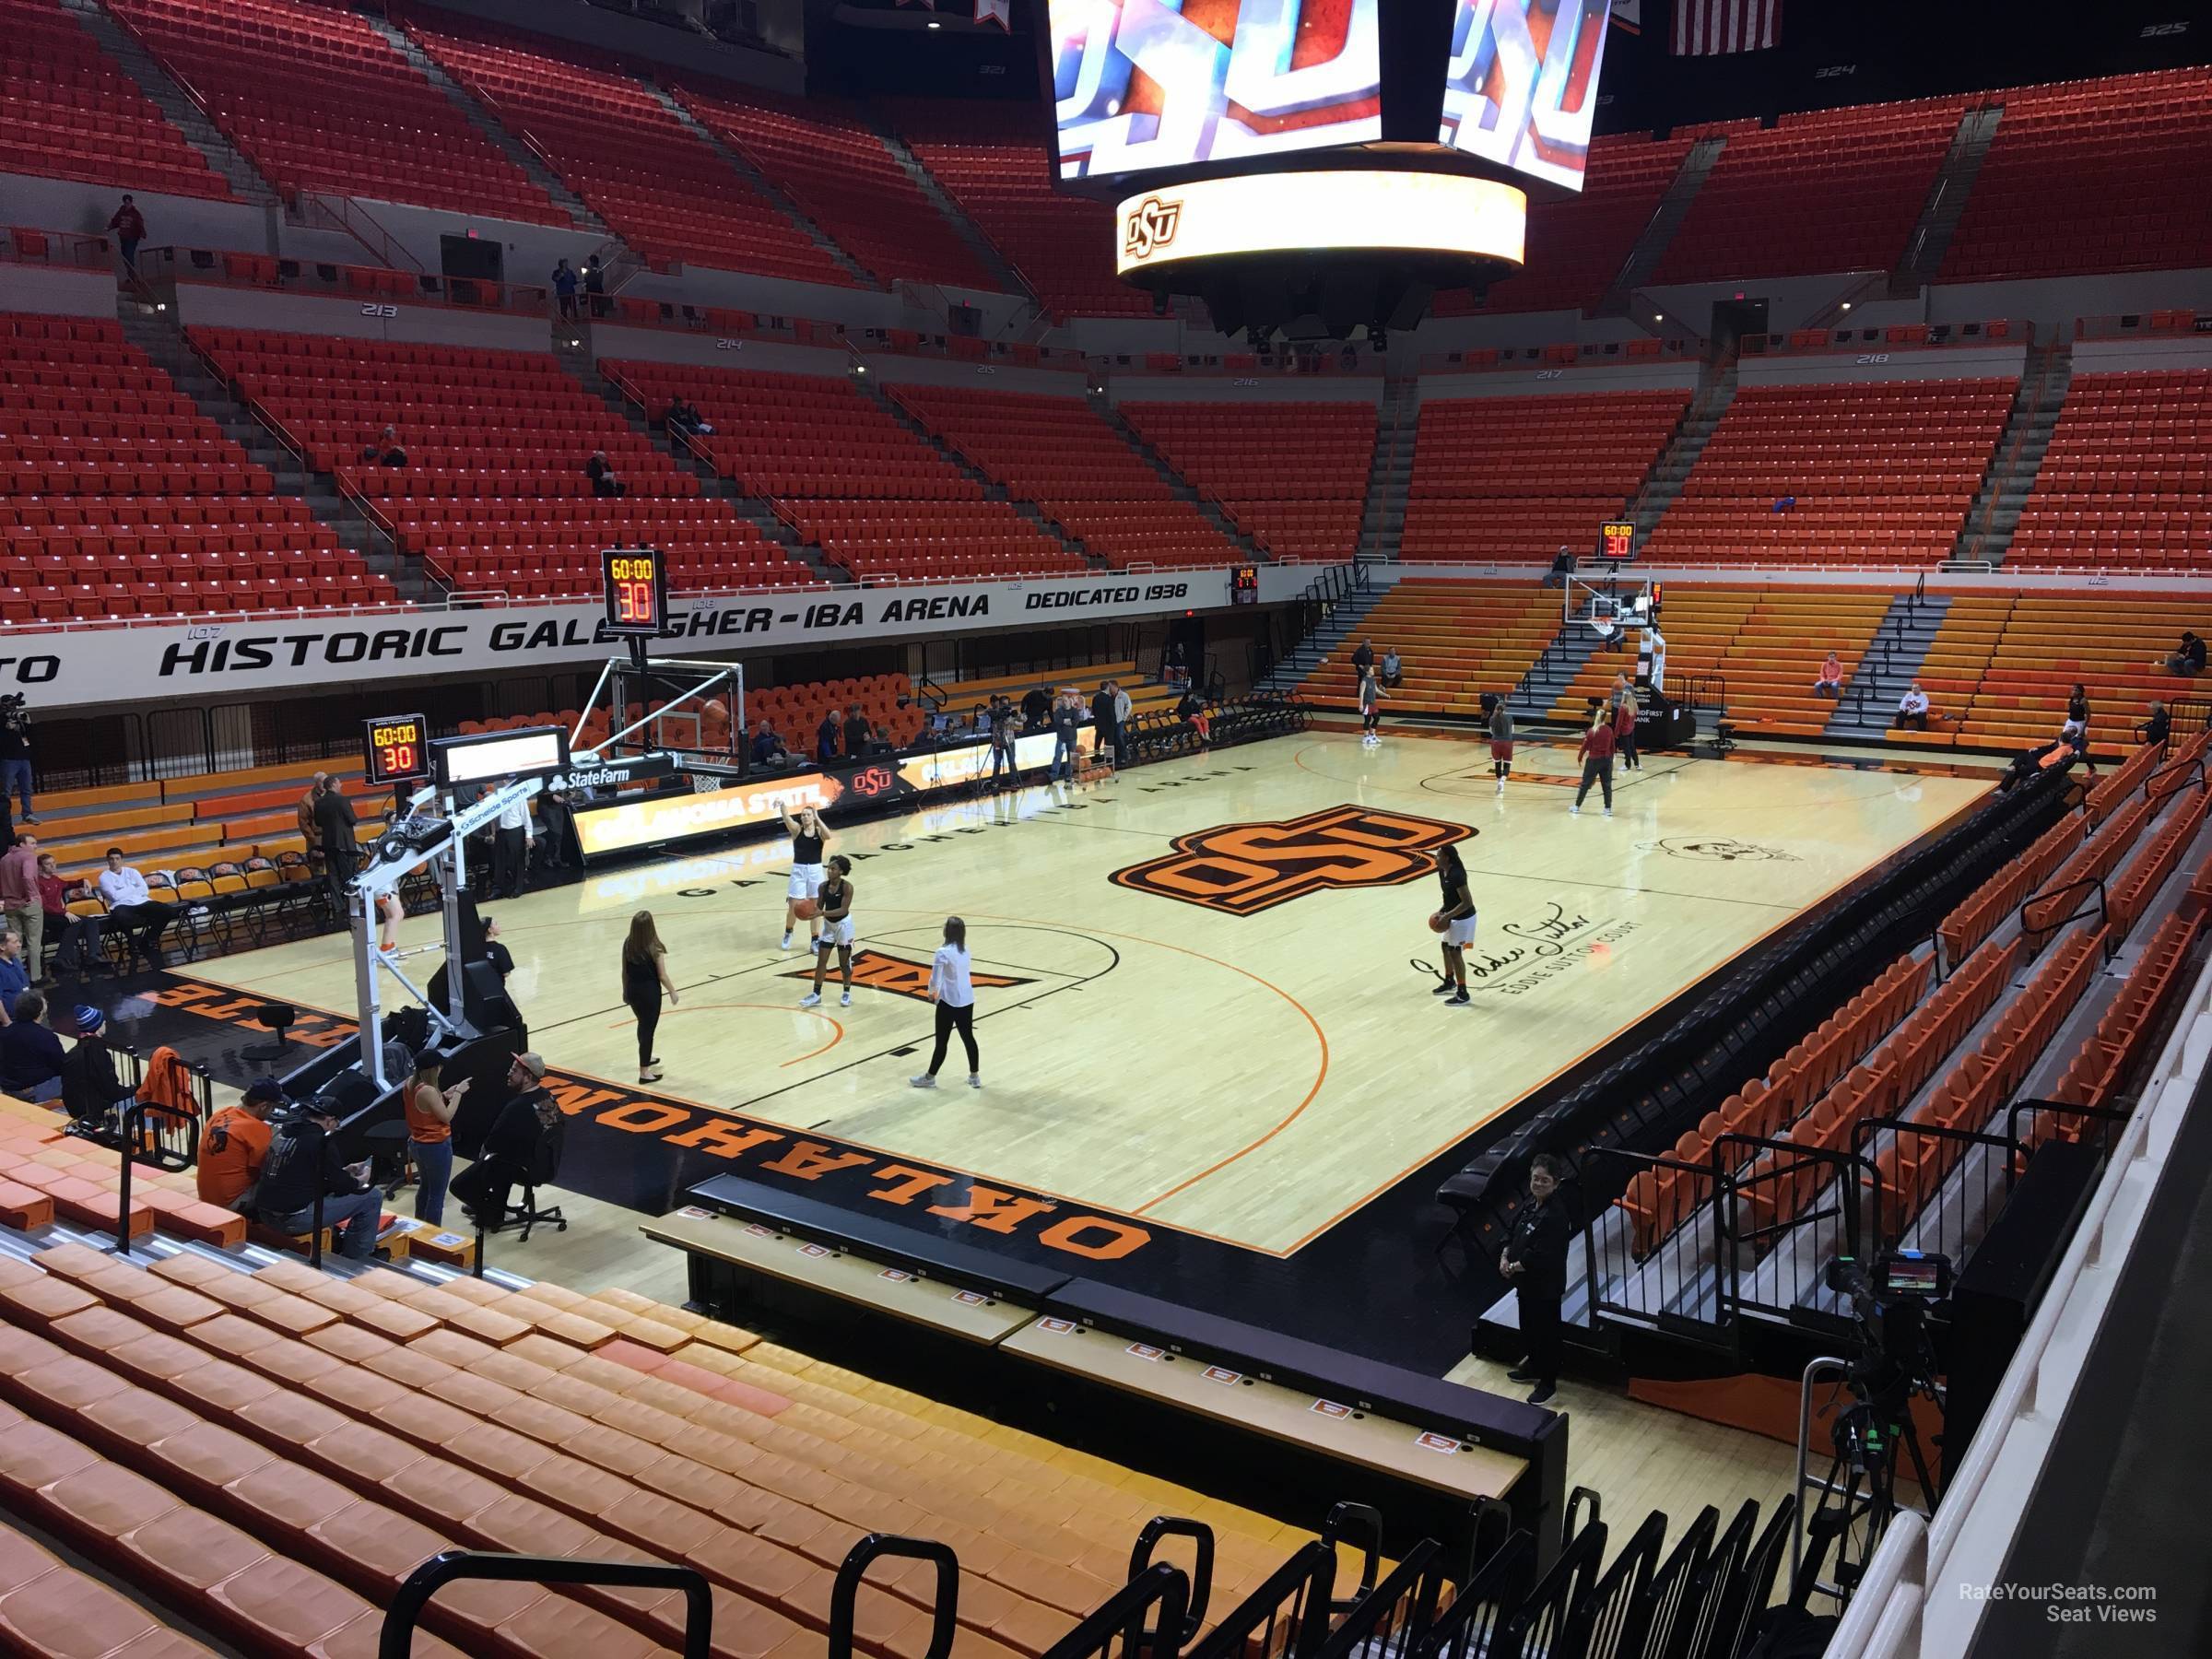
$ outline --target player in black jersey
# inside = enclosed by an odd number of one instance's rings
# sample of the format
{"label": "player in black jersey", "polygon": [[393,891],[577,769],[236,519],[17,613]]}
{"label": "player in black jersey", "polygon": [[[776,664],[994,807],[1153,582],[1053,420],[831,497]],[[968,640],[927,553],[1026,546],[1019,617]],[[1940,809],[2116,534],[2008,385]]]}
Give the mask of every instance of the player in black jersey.
{"label": "player in black jersey", "polygon": [[820,934],[815,942],[816,960],[812,991],[801,1000],[801,1006],[819,1006],[823,982],[832,947],[836,948],[842,980],[841,1006],[852,1005],[852,951],[856,933],[851,912],[855,889],[850,880],[851,860],[837,854],[828,861],[827,874],[818,892]]}
{"label": "player in black jersey", "polygon": [[[1445,973],[1431,994],[1448,997],[1446,1006],[1466,1006],[1470,1001],[1463,950],[1476,936],[1477,914],[1464,863],[1456,845],[1447,844],[1437,853],[1437,866],[1442,891],[1442,901],[1437,915],[1444,922],[1442,953]],[[1479,830],[1469,829],[1469,836],[1479,835]]]}
{"label": "player in black jersey", "polygon": [[[824,879],[823,853],[828,834],[815,808],[808,806],[794,816],[787,807],[782,815],[784,828],[793,840],[794,862],[787,888],[786,921],[781,948],[791,948],[794,924],[797,919],[794,906],[801,900],[814,900]],[[809,923],[810,940],[820,937],[821,928],[818,915]]]}

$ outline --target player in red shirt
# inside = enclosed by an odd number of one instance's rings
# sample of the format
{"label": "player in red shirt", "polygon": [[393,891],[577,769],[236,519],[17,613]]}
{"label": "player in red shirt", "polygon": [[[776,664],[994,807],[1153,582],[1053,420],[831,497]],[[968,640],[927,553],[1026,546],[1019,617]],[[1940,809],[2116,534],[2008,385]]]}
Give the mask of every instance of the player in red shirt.
{"label": "player in red shirt", "polygon": [[1601,785],[1606,818],[1612,818],[1612,771],[1617,742],[1611,710],[1603,700],[1593,703],[1590,726],[1584,735],[1580,750],[1583,767],[1582,780],[1570,813],[1577,816],[1594,780]]}

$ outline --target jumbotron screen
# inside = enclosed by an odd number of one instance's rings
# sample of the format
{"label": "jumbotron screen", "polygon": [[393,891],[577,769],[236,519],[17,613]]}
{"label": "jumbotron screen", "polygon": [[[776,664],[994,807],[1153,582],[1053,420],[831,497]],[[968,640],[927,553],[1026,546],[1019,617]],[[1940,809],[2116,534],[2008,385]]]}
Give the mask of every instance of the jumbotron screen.
{"label": "jumbotron screen", "polygon": [[1610,0],[1453,0],[1448,56],[1411,76],[1393,70],[1388,123],[1381,35],[1383,0],[1047,0],[1059,176],[1065,181],[1112,179],[1394,138],[1429,138],[1507,169],[1579,189],[1587,150]]}

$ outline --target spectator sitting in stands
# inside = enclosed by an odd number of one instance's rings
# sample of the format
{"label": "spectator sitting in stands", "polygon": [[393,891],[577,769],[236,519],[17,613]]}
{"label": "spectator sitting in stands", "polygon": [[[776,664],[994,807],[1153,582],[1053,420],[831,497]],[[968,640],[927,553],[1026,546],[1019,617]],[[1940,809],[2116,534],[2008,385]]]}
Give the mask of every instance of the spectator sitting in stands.
{"label": "spectator sitting in stands", "polygon": [[119,206],[107,224],[107,229],[116,232],[124,263],[132,272],[135,273],[135,253],[145,237],[147,227],[142,214],[135,205],[133,194],[124,194]]}
{"label": "spectator sitting in stands", "polygon": [[407,456],[397,439],[395,426],[388,423],[377,439],[365,446],[360,455],[361,462],[394,467],[407,465]]}
{"label": "spectator sitting in stands", "polygon": [[843,751],[847,759],[856,760],[864,755],[871,736],[870,724],[862,713],[859,704],[855,702],[848,705],[842,726]]}
{"label": "spectator sitting in stands", "polygon": [[838,712],[834,707],[826,712],[817,729],[817,743],[816,759],[823,763],[837,759],[837,747],[841,730]]}
{"label": "spectator sitting in stands", "polygon": [[274,1135],[269,1119],[285,1103],[282,1089],[274,1079],[258,1078],[248,1086],[237,1105],[225,1108],[212,1114],[200,1141],[200,1157],[196,1171],[197,1194],[201,1201],[225,1208],[240,1208],[241,1198],[258,1182]]}
{"label": "spectator sitting in stands", "polygon": [[[129,931],[129,960],[134,967],[142,957],[149,968],[159,969],[166,965],[160,948],[160,936],[176,912],[173,904],[153,900],[142,874],[125,864],[122,848],[111,846],[106,852],[106,867],[96,880],[100,893],[110,908],[108,921],[112,925]],[[325,794],[336,795],[334,788]]]}
{"label": "spectator sitting in stands", "polygon": [[704,418],[696,406],[679,396],[672,398],[663,422],[670,434],[699,435],[711,435],[714,429]]}
{"label": "spectator sitting in stands", "polygon": [[452,1182],[451,1193],[477,1224],[494,1230],[506,1219],[512,1186],[523,1181],[536,1163],[542,1140],[560,1121],[559,1108],[541,1083],[547,1068],[542,1056],[531,1052],[516,1054],[504,1078],[508,1096],[485,1137],[477,1160]]}
{"label": "spectator sitting in stands", "polygon": [[1895,729],[1927,731],[1930,700],[1915,679],[1900,699],[1895,725]]}
{"label": "spectator sitting in stands", "polygon": [[17,998],[12,1018],[0,1032],[0,1092],[32,1103],[53,1100],[61,1093],[65,1053],[59,1037],[45,1026],[46,998],[36,987],[24,990]]}
{"label": "spectator sitting in stands", "polygon": [[579,277],[564,257],[559,260],[549,278],[557,299],[559,315],[564,319],[573,321],[577,315],[576,296]]}
{"label": "spectator sitting in stands", "polygon": [[1394,646],[1386,648],[1382,665],[1382,680],[1385,688],[1397,688],[1402,682],[1402,662]]}
{"label": "spectator sitting in stands", "polygon": [[[1356,669],[1363,671],[1373,668],[1375,656],[1371,639],[1364,639],[1353,653],[1352,660]],[[1180,651],[1178,647],[1176,660],[1180,663]]]}
{"label": "spectator sitting in stands", "polygon": [[2154,700],[2150,704],[2147,718],[2136,728],[2138,735],[2144,743],[2163,746],[2168,742],[2171,733],[2171,716],[2163,701]]}
{"label": "spectator sitting in stands", "polygon": [[[60,1100],[74,1122],[105,1124],[120,1104],[135,1097],[134,1086],[118,1078],[112,1052],[104,1041],[105,1014],[89,1005],[78,1005],[73,1011],[77,1040],[63,1064]],[[202,1138],[203,1159],[206,1142]]]}
{"label": "spectator sitting in stands", "polygon": [[618,497],[626,495],[627,488],[613,468],[605,452],[596,450],[584,465],[583,471],[592,483],[594,497]]}
{"label": "spectator sitting in stands", "polygon": [[22,937],[12,928],[0,928],[0,1027],[6,1026],[20,997],[30,989],[30,980],[22,959]]}
{"label": "spectator sitting in stands", "polygon": [[1843,677],[1842,666],[1837,653],[1831,651],[1825,657],[1813,688],[1815,694],[1840,700],[1843,693]]}
{"label": "spectator sitting in stands", "polygon": [[262,1171],[255,1200],[256,1214],[268,1225],[295,1235],[307,1233],[314,1225],[316,1198],[323,1197],[322,1224],[339,1230],[339,1253],[351,1260],[368,1260],[375,1252],[383,1194],[366,1185],[369,1160],[343,1165],[331,1137],[340,1121],[337,1107],[320,1096],[300,1107],[276,1131]]}
{"label": "spectator sitting in stands", "polygon": [[66,908],[72,900],[89,896],[91,890],[85,883],[65,883],[59,876],[53,853],[41,853],[38,855],[37,873],[46,936],[57,943],[53,965],[56,974],[68,973],[81,978],[110,968],[104,957],[104,915],[71,915]]}
{"label": "spectator sitting in stands", "polygon": [[2206,665],[2206,642],[2192,631],[2183,630],[2178,649],[2165,659],[2165,665],[2171,672],[2180,675],[2194,676],[2203,672]]}
{"label": "spectator sitting in stands", "polygon": [[750,753],[751,764],[756,767],[783,766],[789,763],[790,758],[785,745],[769,719],[763,716],[758,723],[752,740]]}

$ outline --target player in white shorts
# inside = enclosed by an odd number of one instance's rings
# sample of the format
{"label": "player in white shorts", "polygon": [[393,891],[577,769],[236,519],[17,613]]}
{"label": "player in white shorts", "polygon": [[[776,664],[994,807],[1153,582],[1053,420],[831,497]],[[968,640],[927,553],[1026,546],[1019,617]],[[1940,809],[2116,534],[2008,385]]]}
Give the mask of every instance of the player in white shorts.
{"label": "player in white shorts", "polygon": [[[1437,853],[1437,865],[1442,890],[1442,903],[1437,914],[1445,922],[1442,953],[1445,972],[1432,994],[1448,996],[1447,1006],[1469,1005],[1464,949],[1474,941],[1477,928],[1477,913],[1463,860],[1456,845],[1447,844]],[[1479,830],[1470,830],[1470,835],[1479,834]]]}
{"label": "player in white shorts", "polygon": [[849,878],[851,862],[841,854],[830,858],[827,872],[818,890],[820,933],[815,941],[816,962],[812,992],[801,999],[802,1007],[820,1005],[821,989],[832,947],[837,951],[842,982],[841,1006],[852,1004],[852,951],[856,933],[851,912],[855,889]]}
{"label": "player in white shorts", "polygon": [[[784,828],[794,841],[794,863],[788,882],[786,920],[781,948],[790,949],[795,915],[792,907],[800,900],[816,900],[824,878],[823,852],[828,835],[816,809],[807,806],[794,817],[787,807],[782,815]],[[810,939],[818,938],[821,930],[818,919],[809,924]]]}

